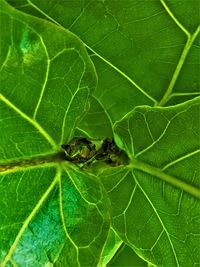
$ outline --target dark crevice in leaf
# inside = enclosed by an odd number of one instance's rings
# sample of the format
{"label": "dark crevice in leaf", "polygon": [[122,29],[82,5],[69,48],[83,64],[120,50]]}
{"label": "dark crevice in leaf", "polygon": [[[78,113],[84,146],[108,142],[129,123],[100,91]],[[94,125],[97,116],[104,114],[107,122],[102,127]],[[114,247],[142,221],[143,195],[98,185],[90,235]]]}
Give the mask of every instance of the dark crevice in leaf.
{"label": "dark crevice in leaf", "polygon": [[126,152],[117,147],[116,143],[115,143],[114,139],[108,138],[107,138],[102,141],[97,142],[88,140],[87,138],[74,138],[67,144],[63,144],[62,147],[65,151],[66,155],[66,159],[71,162],[78,163],[82,163],[87,166],[91,166],[94,162],[99,161],[103,161],[107,164],[114,167],[115,166],[126,165],[129,163],[129,159]]}

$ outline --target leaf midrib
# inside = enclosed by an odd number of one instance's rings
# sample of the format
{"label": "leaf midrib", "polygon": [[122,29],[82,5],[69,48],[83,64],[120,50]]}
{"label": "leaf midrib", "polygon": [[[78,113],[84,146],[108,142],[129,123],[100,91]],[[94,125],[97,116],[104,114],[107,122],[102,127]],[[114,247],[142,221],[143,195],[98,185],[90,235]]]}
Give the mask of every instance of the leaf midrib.
{"label": "leaf midrib", "polygon": [[42,167],[60,163],[64,161],[66,163],[65,154],[64,152],[60,152],[58,153],[50,154],[40,155],[28,158],[23,158],[19,160],[13,160],[5,162],[0,162],[0,175],[3,174],[10,172],[14,172],[19,171],[26,170],[29,168],[35,167],[38,166]]}
{"label": "leaf midrib", "polygon": [[[133,159],[129,165],[127,165],[127,168],[132,170],[133,169],[137,169],[141,171],[149,174],[160,179],[194,196],[195,197],[200,198],[200,189],[186,182],[181,180],[174,176],[172,176],[164,172],[164,170],[153,166],[148,164],[144,162]],[[29,159],[17,161],[12,161],[8,163],[0,165],[0,174],[4,174],[10,172],[14,172],[19,171],[26,170],[33,167],[39,167],[37,166],[44,167],[49,166],[63,162],[67,162],[64,158],[63,153],[59,153],[57,154],[53,154],[46,156],[42,156],[36,157]]]}
{"label": "leaf midrib", "polygon": [[156,167],[150,165],[146,163],[132,159],[131,163],[127,166],[132,170],[132,169],[136,169],[151,175],[154,177],[158,178],[163,181],[176,187],[183,191],[188,193],[193,196],[200,199],[200,188],[198,188],[182,180],[181,180],[174,176],[170,175],[166,173],[162,170]]}

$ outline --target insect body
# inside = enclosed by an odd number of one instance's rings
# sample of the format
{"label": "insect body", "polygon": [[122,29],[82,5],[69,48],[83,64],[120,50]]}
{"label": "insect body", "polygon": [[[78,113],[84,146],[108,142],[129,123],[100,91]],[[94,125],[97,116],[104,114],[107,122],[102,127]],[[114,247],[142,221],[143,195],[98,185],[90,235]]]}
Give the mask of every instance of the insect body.
{"label": "insect body", "polygon": [[102,147],[96,152],[95,159],[98,160],[102,160],[106,163],[112,166],[116,166],[123,165],[128,159],[128,158],[124,151],[118,148],[113,139],[107,138],[103,141]]}
{"label": "insect body", "polygon": [[115,166],[124,165],[128,163],[128,157],[124,151],[118,148],[113,139],[107,138],[101,142],[101,147],[98,149],[96,149],[96,145],[87,139],[85,138],[74,138],[67,144],[62,145],[62,147],[65,151],[66,157],[67,160],[76,163],[86,163],[86,166],[88,166],[92,163],[96,161],[103,161],[111,166]]}
{"label": "insect body", "polygon": [[83,163],[87,161],[93,157],[95,155],[96,151],[95,145],[91,142],[85,138],[74,138],[67,144],[62,145],[62,147],[65,151],[66,157],[67,160],[76,163]]}

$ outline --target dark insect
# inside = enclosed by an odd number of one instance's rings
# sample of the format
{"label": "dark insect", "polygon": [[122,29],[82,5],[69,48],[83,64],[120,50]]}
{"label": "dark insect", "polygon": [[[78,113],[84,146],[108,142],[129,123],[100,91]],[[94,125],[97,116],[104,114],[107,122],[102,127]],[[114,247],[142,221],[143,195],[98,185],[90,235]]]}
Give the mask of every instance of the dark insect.
{"label": "dark insect", "polygon": [[96,153],[96,149],[94,144],[90,141],[85,138],[74,138],[67,144],[63,144],[61,147],[65,150],[66,158],[69,161],[76,163],[84,163],[91,159],[95,154]]}
{"label": "dark insect", "polygon": [[129,163],[128,162],[128,157],[124,151],[118,148],[113,139],[106,138],[103,142],[102,146],[97,152],[95,156],[95,159],[98,160],[102,160],[106,163],[112,166],[117,166],[125,164]]}
{"label": "dark insect", "polygon": [[85,163],[86,166],[90,166],[92,162],[98,161],[102,161],[111,166],[116,166],[128,164],[128,157],[126,153],[122,150],[118,148],[113,139],[107,138],[104,140],[100,148],[97,151],[95,144],[92,143],[92,142],[85,138],[74,138],[67,144],[62,145],[62,147],[65,151],[65,156],[66,160],[76,163]]}

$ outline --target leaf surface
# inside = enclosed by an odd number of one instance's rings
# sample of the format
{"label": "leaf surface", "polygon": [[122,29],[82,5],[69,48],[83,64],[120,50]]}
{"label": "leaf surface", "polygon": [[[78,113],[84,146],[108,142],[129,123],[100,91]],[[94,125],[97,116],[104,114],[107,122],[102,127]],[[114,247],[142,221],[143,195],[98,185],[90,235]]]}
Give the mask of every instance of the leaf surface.
{"label": "leaf surface", "polygon": [[127,267],[149,267],[148,263],[146,262],[140,258],[138,256],[131,248],[124,244],[123,244],[117,252],[112,260],[108,265],[110,267],[122,267],[120,266]]}

